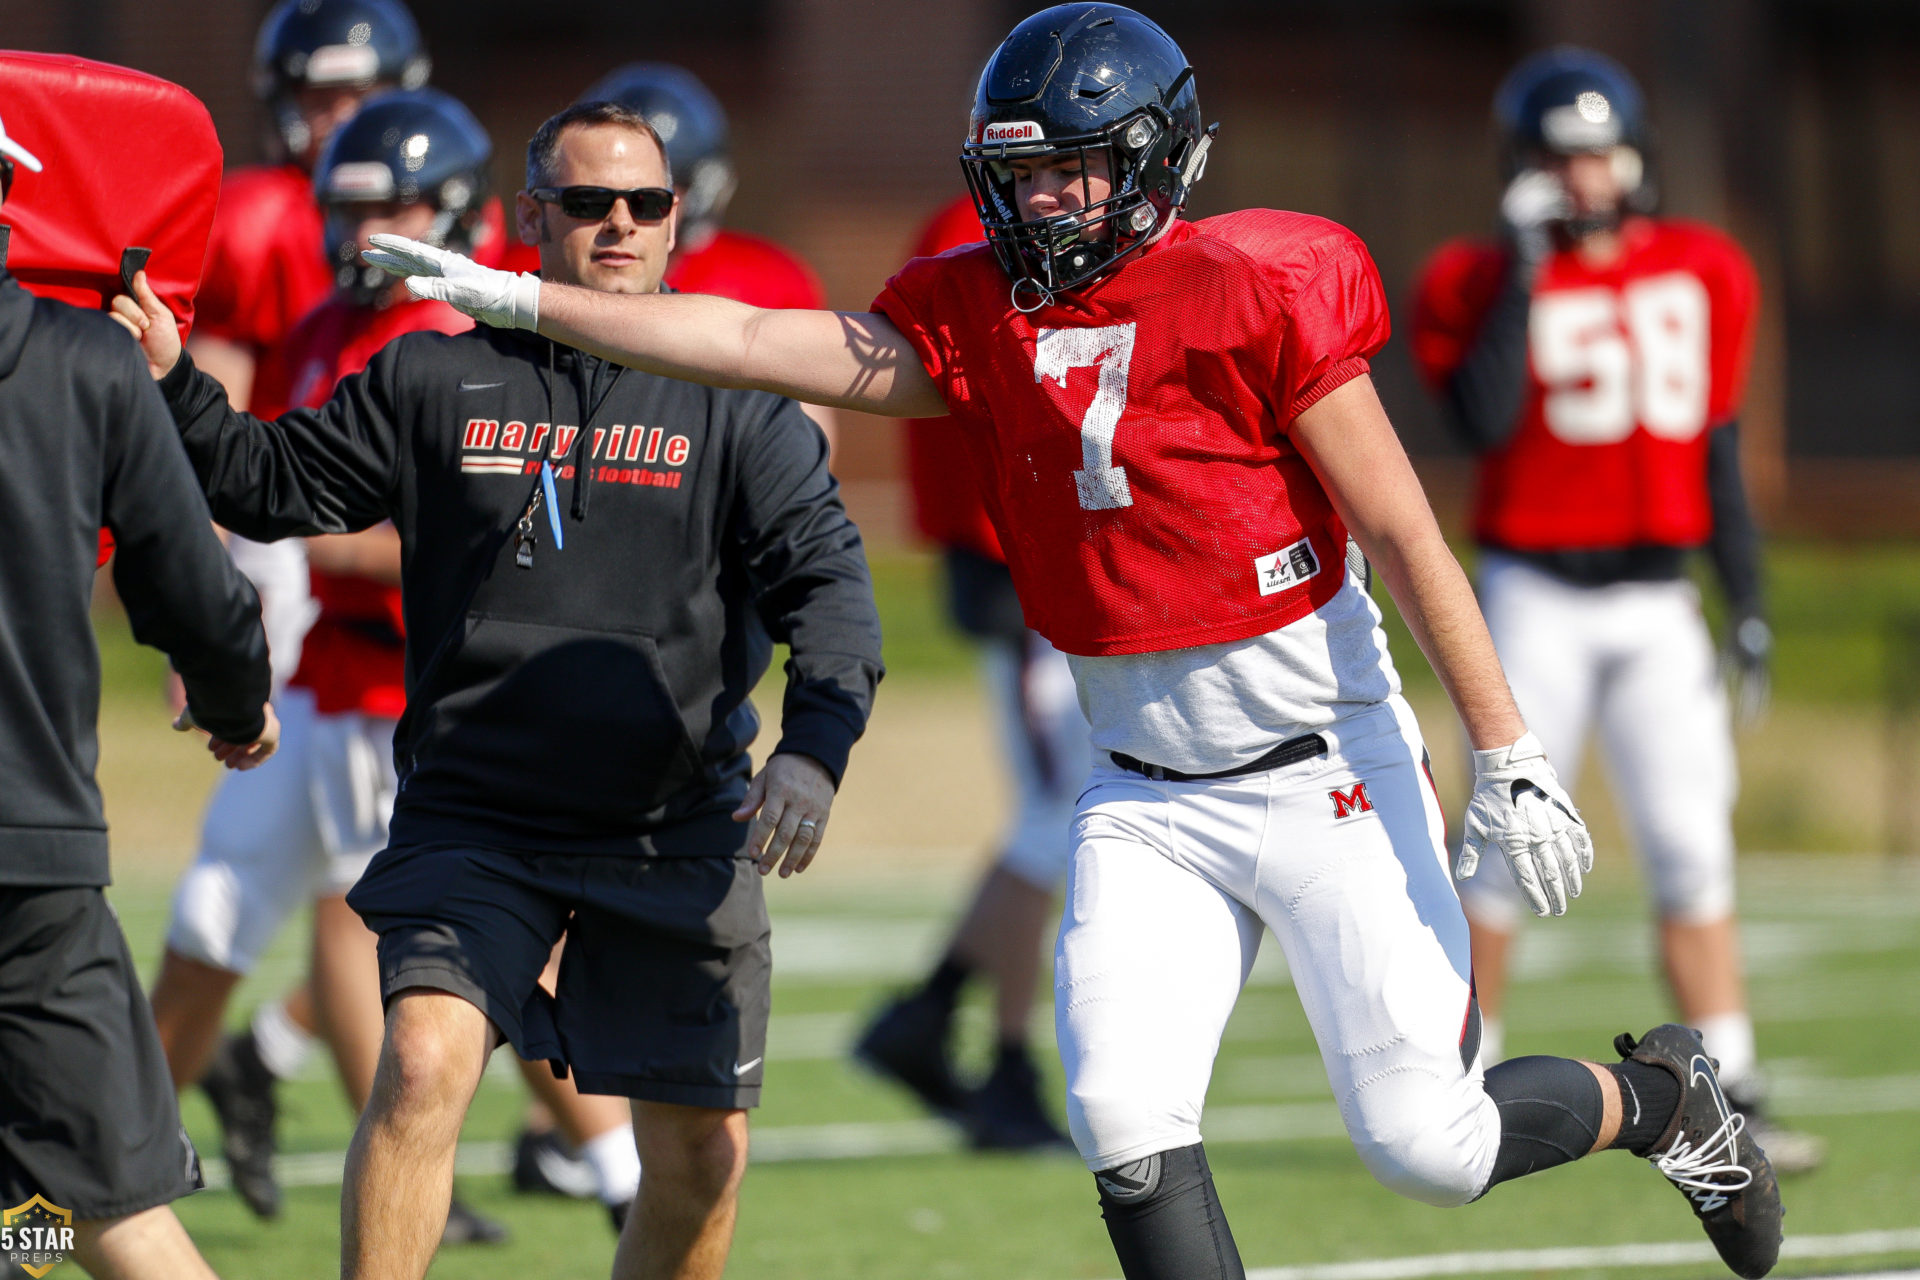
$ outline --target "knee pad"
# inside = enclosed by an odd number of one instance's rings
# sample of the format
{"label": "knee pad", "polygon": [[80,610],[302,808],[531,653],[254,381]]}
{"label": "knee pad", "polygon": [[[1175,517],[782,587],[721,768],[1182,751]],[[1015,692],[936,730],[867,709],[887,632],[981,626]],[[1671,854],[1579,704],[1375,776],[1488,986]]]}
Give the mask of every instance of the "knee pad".
{"label": "knee pad", "polygon": [[1201,1144],[1160,1152],[1095,1174],[1102,1212],[1125,1278],[1132,1280],[1244,1280],[1245,1271],[1221,1207]]}
{"label": "knee pad", "polygon": [[1440,1207],[1454,1207],[1472,1201],[1486,1186],[1500,1148],[1500,1115],[1492,1100],[1471,1075],[1449,1078],[1415,1067],[1401,1067],[1361,1080],[1342,1102],[1342,1115],[1359,1157],[1378,1182],[1401,1196]]}

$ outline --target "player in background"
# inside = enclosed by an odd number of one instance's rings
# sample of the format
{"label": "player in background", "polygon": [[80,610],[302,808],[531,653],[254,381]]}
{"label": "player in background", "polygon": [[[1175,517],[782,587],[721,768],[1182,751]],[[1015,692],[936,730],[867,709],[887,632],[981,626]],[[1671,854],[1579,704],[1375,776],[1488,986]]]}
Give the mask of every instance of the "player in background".
{"label": "player in background", "polygon": [[[1088,731],[1066,657],[1026,626],[1005,557],[970,468],[965,444],[944,418],[903,423],[917,531],[941,548],[949,618],[957,629],[983,644],[983,665],[1014,790],[1015,809],[996,861],[981,882],[936,967],[916,990],[881,1009],[854,1047],[859,1060],[908,1087],[933,1111],[958,1121],[978,1148],[1009,1149],[1062,1145],[1069,1141],[1046,1114],[1027,1040],[1046,929],[1056,921],[1054,895],[1065,878],[1074,805],[1090,767]],[[994,995],[996,1037],[992,1069],[978,1088],[965,1088],[954,1072],[951,1045],[955,1012],[962,990],[976,976],[991,984]],[[930,257],[986,238],[971,196],[961,196],[937,213],[922,233],[913,257]]]}
{"label": "player in background", "polygon": [[[311,899],[315,916],[308,979],[313,1022],[331,1050],[349,1102],[358,1112],[370,1092],[384,1026],[374,939],[343,897],[385,842],[394,789],[393,728],[405,705],[397,536],[385,526],[357,534],[315,538],[309,544],[314,597],[320,606],[284,699],[301,728],[280,768],[256,770],[257,785],[224,787],[209,810],[202,851],[177,888],[162,979],[168,986],[167,1015],[160,1019],[177,1083],[197,1078],[187,1045],[211,1045],[231,991],[295,910]],[[465,107],[443,93],[425,88],[376,94],[333,133],[315,165],[315,189],[335,288],[260,362],[252,402],[272,414],[325,401],[336,381],[357,371],[393,337],[422,330],[464,332],[472,323],[445,305],[417,301],[358,260],[370,233],[402,228],[439,243],[473,250],[491,229],[485,210],[490,140]],[[276,1002],[263,1007],[246,1033],[226,1040],[203,1082],[219,1113],[234,1187],[261,1216],[277,1215],[280,1194],[272,1173],[276,1082],[296,1070],[309,1042]],[[498,1242],[505,1229],[456,1201],[446,1224],[447,1242]],[[182,991],[188,968],[210,969],[222,980]]]}
{"label": "player in background", "polygon": [[[1728,705],[1687,563],[1704,546],[1728,600],[1728,639],[1721,667],[1731,673],[1744,720],[1764,711],[1771,634],[1765,619],[1758,537],[1739,470],[1738,420],[1758,306],[1756,274],[1744,252],[1720,230],[1686,220],[1655,217],[1649,124],[1638,87],[1618,64],[1587,50],[1560,48],[1529,57],[1510,74],[1494,101],[1507,179],[1500,242],[1455,241],[1437,251],[1418,282],[1412,349],[1455,430],[1481,457],[1474,522],[1480,602],[1518,704],[1551,756],[1576,777],[1589,733],[1597,729],[1654,900],[1664,969],[1682,1021],[1701,1030],[1726,1093],[1782,1173],[1817,1166],[1824,1143],[1765,1122],[1735,917],[1733,809],[1737,781]],[[1463,888],[1490,1061],[1501,1055],[1504,998],[1522,899],[1502,866],[1490,866]]]}
{"label": "player in background", "polygon": [[[310,172],[331,134],[376,88],[424,84],[430,65],[414,20],[400,0],[282,0],[264,18],[255,43],[254,88],[271,115],[273,163],[237,168],[223,182],[189,349],[243,407],[250,401],[259,363],[282,343],[297,321],[325,299],[335,283]],[[260,1071],[219,1042],[221,1012],[251,957],[168,947],[152,993],[153,1010],[176,1082],[204,1081],[225,1128],[248,1127],[247,1085]],[[269,545],[229,536],[228,550],[259,593],[278,692],[300,662],[302,640],[314,617],[305,544],[296,538]],[[255,823],[267,796],[294,794],[310,721],[305,693],[287,700],[282,757],[263,770],[222,779],[203,826],[201,857],[217,863],[254,853]],[[289,1076],[310,1051],[317,1029],[311,993],[304,987],[259,1009],[248,1044],[257,1038],[274,1067]],[[228,1154],[240,1157],[235,1183],[256,1211],[271,1212],[277,1201],[245,1172],[250,1164],[266,1170],[265,1157],[249,1161],[243,1145]],[[222,890],[229,913],[250,910],[236,886]],[[285,916],[276,913],[260,937],[269,937]]]}
{"label": "player in background", "polygon": [[1127,1280],[1245,1277],[1199,1138],[1201,1108],[1220,1037],[1267,927],[1278,936],[1356,1153],[1395,1192],[1433,1205],[1464,1205],[1506,1181],[1616,1147],[1646,1158],[1680,1190],[1730,1269],[1756,1280],[1778,1259],[1782,1212],[1774,1171],[1723,1098],[1696,1032],[1671,1024],[1615,1039],[1616,1065],[1540,1056],[1482,1067],[1468,928],[1449,874],[1443,818],[1372,600],[1346,559],[1349,532],[1387,586],[1450,696],[1473,745],[1477,779],[1465,820],[1468,850],[1509,860],[1537,913],[1563,912],[1592,862],[1586,829],[1512,700],[1468,582],[1448,549],[1366,371],[1389,334],[1384,293],[1366,248],[1344,227],[1307,215],[1253,209],[1193,223],[1177,216],[1211,146],[1185,55],[1153,22],[1119,5],[1074,2],[1020,22],[984,68],[961,158],[990,242],[907,264],[866,313],[759,310],[713,297],[603,295],[492,270],[430,247],[382,236],[370,258],[492,325],[529,329],[657,374],[770,390],[898,418],[949,415],[965,439],[1030,624],[1068,655],[1091,726],[1096,765],[1080,802],[1055,969],[1056,1019],[1072,1136],[1095,1180],[1108,1229]]}
{"label": "player in background", "polygon": [[[582,93],[578,101],[613,100],[638,112],[658,131],[667,148],[680,210],[678,238],[664,282],[675,291],[716,295],[759,307],[782,309],[819,309],[827,304],[818,276],[796,253],[768,239],[724,227],[725,216],[738,182],[729,151],[730,125],[723,107],[703,82],[682,67],[660,62],[635,62],[612,71]],[[833,410],[824,406],[802,404],[832,444],[837,430]]]}

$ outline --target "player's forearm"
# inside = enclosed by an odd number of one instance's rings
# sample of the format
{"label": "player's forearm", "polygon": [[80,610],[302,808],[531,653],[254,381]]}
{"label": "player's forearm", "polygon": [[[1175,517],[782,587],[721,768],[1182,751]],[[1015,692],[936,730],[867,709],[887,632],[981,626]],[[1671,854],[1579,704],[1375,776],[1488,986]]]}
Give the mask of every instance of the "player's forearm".
{"label": "player's forearm", "polygon": [[1461,365],[1446,383],[1445,404],[1447,421],[1464,443],[1479,453],[1503,447],[1516,431],[1525,393],[1528,368],[1527,333],[1532,283],[1538,266],[1518,258],[1510,263],[1501,291]]}
{"label": "player's forearm", "polygon": [[309,539],[306,545],[310,567],[332,575],[357,577],[392,586],[400,586],[402,562],[399,534],[390,524],[351,534],[321,536]]}
{"label": "player's forearm", "polygon": [[1428,530],[1397,530],[1371,547],[1362,545],[1453,704],[1476,750],[1487,750],[1513,743],[1525,730],[1470,584],[1422,503]]}
{"label": "player's forearm", "polygon": [[819,311],[758,309],[727,299],[702,295],[617,295],[568,286],[542,285],[538,329],[544,335],[631,368],[719,387],[765,390],[808,403],[895,416],[938,416],[946,412],[918,360],[896,333],[886,332],[872,315]]}
{"label": "player's forearm", "polygon": [[1757,616],[1764,613],[1760,564],[1759,533],[1752,515],[1740,469],[1738,423],[1731,420],[1713,429],[1709,437],[1708,489],[1712,512],[1713,527],[1708,546],[1710,556],[1731,608],[1739,616]]}

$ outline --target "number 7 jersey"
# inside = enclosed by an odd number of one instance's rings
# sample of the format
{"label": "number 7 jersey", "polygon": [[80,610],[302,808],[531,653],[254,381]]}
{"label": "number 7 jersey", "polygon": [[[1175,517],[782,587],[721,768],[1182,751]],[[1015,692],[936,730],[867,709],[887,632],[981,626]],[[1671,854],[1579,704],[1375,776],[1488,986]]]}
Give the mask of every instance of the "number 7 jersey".
{"label": "number 7 jersey", "polygon": [[1008,278],[984,243],[913,261],[889,282],[874,304],[912,342],[965,438],[977,480],[1005,552],[1030,626],[1066,653],[1088,656],[1146,653],[1244,639],[1276,630],[1329,602],[1345,582],[1345,532],[1319,482],[1285,434],[1295,416],[1363,372],[1390,332],[1378,273],[1360,240],[1332,221],[1294,213],[1253,210],[1191,223],[1177,220],[1156,246],[1096,284],[1026,315],[1011,304]]}
{"label": "number 7 jersey", "polygon": [[[1475,536],[1484,544],[1520,551],[1565,551],[1647,545],[1696,547],[1710,536],[1712,519],[1707,483],[1707,434],[1737,414],[1752,346],[1757,300],[1755,273],[1744,252],[1729,237],[1705,225],[1674,219],[1634,218],[1622,227],[1623,252],[1615,263],[1596,269],[1572,252],[1557,252],[1540,267],[1529,308],[1527,380],[1518,426],[1506,444],[1482,457],[1475,515]],[[1415,296],[1412,349],[1422,375],[1439,391],[1463,363],[1502,286],[1509,260],[1504,248],[1484,242],[1456,241],[1440,248],[1423,271]]]}

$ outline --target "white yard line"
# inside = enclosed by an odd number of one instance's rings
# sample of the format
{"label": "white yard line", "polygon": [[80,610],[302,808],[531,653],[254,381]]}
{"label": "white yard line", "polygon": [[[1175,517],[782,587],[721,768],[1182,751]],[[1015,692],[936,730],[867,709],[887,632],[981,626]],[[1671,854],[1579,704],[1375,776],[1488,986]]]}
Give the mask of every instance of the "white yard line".
{"label": "white yard line", "polygon": [[[1247,1280],[1422,1280],[1433,1277],[1511,1272],[1547,1272],[1608,1267],[1671,1266],[1719,1262],[1713,1246],[1703,1241],[1691,1241],[1440,1254],[1249,1270]],[[1786,1238],[1781,1257],[1824,1260],[1920,1250],[1920,1228]],[[1849,1276],[1845,1280],[1915,1280],[1920,1271],[1884,1272],[1877,1277]]]}
{"label": "white yard line", "polygon": [[[935,1119],[908,1121],[766,1126],[753,1129],[751,1159],[758,1164],[947,1154],[963,1146],[954,1128]],[[1218,1105],[1208,1108],[1203,1123],[1207,1142],[1215,1145],[1339,1138],[1345,1133],[1337,1108],[1329,1100],[1268,1104]],[[1920,1075],[1898,1075],[1850,1080],[1795,1080],[1793,1089],[1781,1089],[1781,1112],[1788,1115],[1912,1114],[1920,1111]],[[275,1160],[278,1178],[286,1186],[334,1185],[340,1181],[344,1151],[282,1155]],[[459,1173],[479,1175],[504,1173],[512,1167],[511,1143],[498,1141],[462,1142],[456,1166]],[[227,1186],[226,1170],[219,1158],[204,1159],[208,1186]]]}

